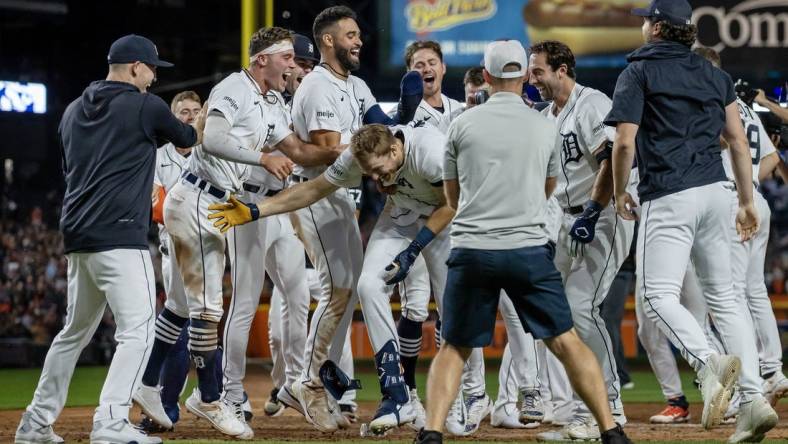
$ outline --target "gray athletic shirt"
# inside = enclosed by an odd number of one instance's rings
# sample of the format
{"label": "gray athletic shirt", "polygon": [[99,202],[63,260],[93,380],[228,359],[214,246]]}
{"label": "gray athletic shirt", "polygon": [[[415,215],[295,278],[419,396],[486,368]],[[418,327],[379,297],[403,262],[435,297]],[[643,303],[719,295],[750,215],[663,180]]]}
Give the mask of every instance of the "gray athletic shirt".
{"label": "gray athletic shirt", "polygon": [[458,179],[460,191],[457,213],[451,227],[452,248],[465,248],[495,250],[505,250],[545,244],[550,239],[546,228],[547,201],[544,190],[546,177],[556,177],[559,171],[558,134],[555,123],[525,105],[519,95],[499,91],[484,104],[465,111],[452,122],[448,131],[443,176],[444,180]]}

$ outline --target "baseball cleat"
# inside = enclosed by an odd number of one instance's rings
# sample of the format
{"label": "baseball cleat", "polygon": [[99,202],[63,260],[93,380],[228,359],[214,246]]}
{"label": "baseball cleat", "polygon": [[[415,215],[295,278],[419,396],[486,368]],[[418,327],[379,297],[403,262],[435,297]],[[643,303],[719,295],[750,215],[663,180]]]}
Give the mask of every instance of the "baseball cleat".
{"label": "baseball cleat", "polygon": [[352,423],[356,423],[358,419],[357,413],[357,408],[355,404],[347,403],[339,403],[339,409],[341,414],[346,418],[348,422]]}
{"label": "baseball cleat", "polygon": [[729,443],[749,442],[759,442],[763,440],[767,432],[776,426],[778,419],[778,415],[764,397],[758,395],[747,401],[741,401],[740,406],[739,413],[737,417],[735,433],[728,440]]}
{"label": "baseball cleat", "polygon": [[230,406],[221,400],[217,400],[212,402],[202,402],[199,388],[195,388],[192,394],[185,403],[187,410],[196,416],[207,420],[211,423],[213,427],[222,433],[232,436],[237,436],[243,434],[246,430],[243,423],[238,419]]}
{"label": "baseball cleat", "polygon": [[389,397],[384,397],[372,420],[368,425],[369,432],[376,436],[384,436],[389,431],[405,424],[413,423],[416,419],[416,412],[410,402],[403,404],[398,404]]}
{"label": "baseball cleat", "polygon": [[741,393],[737,390],[732,397],[730,402],[721,422],[721,424],[728,425],[734,424],[736,423],[740,405],[741,397]]}
{"label": "baseball cleat", "polygon": [[764,396],[771,405],[775,406],[780,399],[788,396],[788,380],[782,371],[777,371],[767,379],[764,380],[763,389]]}
{"label": "baseball cleat", "polygon": [[236,403],[226,399],[222,401],[232,410],[234,415],[243,426],[244,428],[243,432],[235,437],[242,440],[250,440],[254,438],[254,433],[250,425],[247,423],[244,408],[244,402]]}
{"label": "baseball cleat", "polygon": [[704,405],[701,422],[704,428],[708,429],[721,423],[731,397],[733,385],[737,381],[741,367],[741,361],[737,356],[712,354],[707,359],[706,364],[698,374],[700,381],[701,394],[704,400]]}
{"label": "baseball cleat", "polygon": [[689,409],[681,406],[669,404],[659,413],[650,417],[649,422],[653,424],[675,424],[688,422],[690,415]]}
{"label": "baseball cleat", "polygon": [[295,397],[288,386],[283,386],[279,391],[277,395],[277,399],[287,407],[291,408],[304,416],[304,413],[299,401]]}
{"label": "baseball cleat", "polygon": [[174,428],[166,429],[162,426],[154,421],[147,415],[143,414],[141,420],[135,427],[141,430],[147,434],[155,434],[167,432],[174,430]]}
{"label": "baseball cleat", "polygon": [[492,401],[488,395],[485,392],[483,395],[475,396],[469,396],[465,401],[467,412],[467,418],[464,432],[464,436],[468,436],[476,432],[479,428],[482,422],[492,411]]}
{"label": "baseball cleat", "polygon": [[345,416],[342,411],[341,407],[336,399],[335,399],[329,394],[327,394],[327,399],[329,403],[332,407],[332,414],[338,428],[341,429],[348,429],[352,424],[349,416]]}
{"label": "baseball cleat", "polygon": [[148,444],[157,444],[162,443],[161,438],[149,436],[144,433],[130,424],[127,419],[110,419],[108,420],[98,421],[94,422],[90,437],[90,444],[110,444],[125,443]]}
{"label": "baseball cleat", "polygon": [[449,434],[457,436],[463,436],[467,420],[467,413],[466,404],[464,403],[462,391],[460,391],[454,401],[448,414],[445,424],[446,429]]}
{"label": "baseball cleat", "polygon": [[413,423],[407,424],[412,428],[417,431],[418,431],[425,427],[426,423],[426,412],[424,407],[419,397],[416,389],[412,389],[409,393],[410,399],[410,403],[414,410],[416,415],[416,418]]}
{"label": "baseball cleat", "polygon": [[291,386],[291,393],[294,398],[298,400],[305,417],[309,423],[315,426],[318,430],[329,433],[332,433],[339,428],[334,417],[334,411],[337,407],[328,402],[327,394],[323,386],[311,387],[300,381],[295,381]]}
{"label": "baseball cleat", "polygon": [[244,391],[243,396],[243,400],[242,407],[245,421],[248,422],[254,417],[250,401],[249,400],[248,394]]}
{"label": "baseball cleat", "polygon": [[571,441],[575,440],[584,441],[595,441],[600,439],[600,433],[595,420],[589,415],[581,415],[575,414],[569,423],[558,430],[553,430],[540,433],[537,436],[537,441]]}
{"label": "baseball cleat", "polygon": [[544,416],[542,423],[545,424],[553,424],[555,418],[555,414],[552,401],[547,400],[543,400]]}
{"label": "baseball cleat", "polygon": [[140,383],[138,388],[134,393],[132,398],[134,402],[138,404],[145,415],[165,429],[169,430],[173,427],[173,423],[165,411],[161,399],[161,387],[151,387]]}
{"label": "baseball cleat", "polygon": [[22,416],[22,418],[16,432],[14,443],[17,444],[61,444],[65,442],[63,438],[54,433],[52,426],[42,426],[32,420],[32,416],[29,412],[25,412]]}
{"label": "baseball cleat", "polygon": [[512,413],[507,413],[507,404],[505,404],[495,408],[491,414],[491,425],[496,428],[517,429],[523,429],[527,426],[519,421],[519,412],[514,404],[510,404],[508,405]]}
{"label": "baseball cleat", "polygon": [[545,411],[540,394],[538,390],[527,390],[522,392],[522,399],[518,420],[523,424],[541,423],[545,416]]}
{"label": "baseball cleat", "polygon": [[274,387],[270,393],[270,397],[266,402],[264,408],[264,412],[267,416],[271,416],[273,417],[281,415],[283,413],[286,406],[278,397],[278,393],[282,389]]}

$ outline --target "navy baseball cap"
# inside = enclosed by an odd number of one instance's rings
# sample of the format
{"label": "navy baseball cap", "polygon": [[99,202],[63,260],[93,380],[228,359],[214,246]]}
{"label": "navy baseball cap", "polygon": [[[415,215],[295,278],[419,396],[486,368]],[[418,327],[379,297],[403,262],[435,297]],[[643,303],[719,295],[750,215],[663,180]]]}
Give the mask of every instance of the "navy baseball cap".
{"label": "navy baseball cap", "polygon": [[632,9],[631,14],[636,16],[647,17],[653,19],[662,20],[675,25],[687,25],[691,24],[692,8],[687,0],[652,0],[651,4],[646,8],[638,8]]}
{"label": "navy baseball cap", "polygon": [[298,58],[312,61],[316,63],[320,61],[316,54],[315,47],[310,38],[304,35],[295,33],[293,36],[295,58]]}
{"label": "navy baseball cap", "polygon": [[174,66],[173,64],[159,59],[157,49],[154,43],[150,40],[142,36],[131,34],[117,39],[111,46],[107,58],[108,64],[118,64],[139,62],[160,67],[170,67]]}

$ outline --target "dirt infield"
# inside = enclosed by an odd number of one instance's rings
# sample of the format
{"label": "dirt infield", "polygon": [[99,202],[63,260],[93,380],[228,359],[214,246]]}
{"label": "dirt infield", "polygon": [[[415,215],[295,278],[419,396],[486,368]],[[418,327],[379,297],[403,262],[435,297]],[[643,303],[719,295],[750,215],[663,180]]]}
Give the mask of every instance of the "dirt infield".
{"label": "dirt infield", "polygon": [[[350,429],[327,435],[313,429],[299,414],[289,410],[279,417],[273,418],[266,417],[261,410],[271,388],[270,379],[261,372],[254,372],[248,376],[247,388],[255,413],[251,423],[255,433],[255,440],[300,441],[309,440],[322,441],[353,440],[360,439],[358,424]],[[721,426],[711,431],[704,431],[698,423],[700,416],[700,405],[694,405],[692,411],[693,419],[690,424],[669,426],[657,426],[648,424],[648,418],[663,407],[658,403],[627,403],[626,410],[629,420],[626,429],[630,437],[637,441],[662,440],[723,440],[733,433],[733,426]],[[68,442],[87,442],[92,422],[93,408],[66,408],[54,428]],[[175,431],[161,435],[165,440],[176,439],[223,439],[224,436],[213,430],[205,420],[197,420],[184,409]],[[489,422],[485,422],[477,434],[471,437],[457,440],[474,441],[523,441],[534,440],[539,432],[549,429],[545,426],[531,430],[513,430],[497,429],[490,426]],[[0,443],[12,442],[16,426],[21,415],[19,410],[0,411]],[[788,421],[783,420],[774,430],[767,435],[767,439],[788,439]],[[360,403],[360,421],[369,421],[376,408],[376,403]],[[388,436],[387,439],[411,440],[415,432],[405,428]],[[781,418],[788,418],[788,404],[780,404],[778,410]],[[139,419],[139,410],[135,408],[132,414],[134,420]]]}

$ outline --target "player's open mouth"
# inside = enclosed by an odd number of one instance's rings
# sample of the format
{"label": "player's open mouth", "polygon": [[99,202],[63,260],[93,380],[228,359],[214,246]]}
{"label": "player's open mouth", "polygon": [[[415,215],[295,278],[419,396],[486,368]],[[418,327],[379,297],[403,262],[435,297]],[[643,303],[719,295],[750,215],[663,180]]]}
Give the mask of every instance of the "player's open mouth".
{"label": "player's open mouth", "polygon": [[423,81],[427,84],[431,85],[433,84],[435,80],[435,76],[432,74],[428,74],[423,77]]}
{"label": "player's open mouth", "polygon": [[289,77],[290,77],[292,73],[288,72],[286,72],[282,74],[282,77],[284,81],[287,81]]}
{"label": "player's open mouth", "polygon": [[360,53],[360,48],[354,48],[349,51],[351,55],[355,56],[353,57],[358,57]]}

